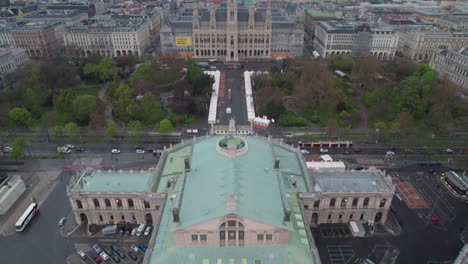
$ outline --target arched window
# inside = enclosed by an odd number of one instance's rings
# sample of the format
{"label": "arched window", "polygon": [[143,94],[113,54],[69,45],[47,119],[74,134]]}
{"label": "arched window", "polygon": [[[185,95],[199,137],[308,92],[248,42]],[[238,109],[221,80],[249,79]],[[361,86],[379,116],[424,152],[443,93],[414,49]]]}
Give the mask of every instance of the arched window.
{"label": "arched window", "polygon": [[111,208],[111,203],[109,199],[106,199],[104,200],[105,204],[106,209],[107,208]]}
{"label": "arched window", "polygon": [[353,198],[352,205],[352,207],[356,207],[358,202],[358,198]]}
{"label": "arched window", "polygon": [[384,207],[387,201],[386,199],[381,199],[380,202],[380,208]]}
{"label": "arched window", "polygon": [[120,199],[116,199],[115,201],[118,209],[121,209],[123,205],[122,204],[122,200]]}
{"label": "arched window", "polygon": [[134,207],[134,203],[132,199],[127,199],[128,207],[131,209],[135,208]]}
{"label": "arched window", "polygon": [[93,199],[94,207],[98,208],[99,206],[100,208],[100,204],[98,199]]}
{"label": "arched window", "polygon": [[332,198],[330,201],[330,205],[328,206],[332,207],[335,207],[336,199],[337,198]]}
{"label": "arched window", "polygon": [[368,207],[369,205],[370,198],[369,200],[369,198],[365,198],[363,203],[363,207]]}
{"label": "arched window", "polygon": [[81,200],[76,200],[76,205],[78,209],[82,209],[83,207]]}

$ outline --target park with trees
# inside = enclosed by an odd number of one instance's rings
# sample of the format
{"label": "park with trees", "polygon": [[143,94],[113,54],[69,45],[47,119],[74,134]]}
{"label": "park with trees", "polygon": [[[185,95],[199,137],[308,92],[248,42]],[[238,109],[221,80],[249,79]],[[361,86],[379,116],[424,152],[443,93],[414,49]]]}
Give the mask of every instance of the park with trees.
{"label": "park with trees", "polygon": [[[287,59],[283,61],[282,69],[272,68],[269,74],[256,75],[254,79],[254,96],[258,113],[275,118],[280,126],[301,126],[336,127],[344,129],[355,128],[376,128],[382,131],[399,135],[408,135],[408,131],[421,130],[439,133],[456,128],[468,128],[468,105],[461,96],[462,89],[439,75],[426,64],[417,64],[409,59],[398,57],[392,61],[380,61],[373,57],[351,57],[344,54],[324,61],[308,59]],[[344,71],[351,79],[345,80],[332,74],[336,70]]]}

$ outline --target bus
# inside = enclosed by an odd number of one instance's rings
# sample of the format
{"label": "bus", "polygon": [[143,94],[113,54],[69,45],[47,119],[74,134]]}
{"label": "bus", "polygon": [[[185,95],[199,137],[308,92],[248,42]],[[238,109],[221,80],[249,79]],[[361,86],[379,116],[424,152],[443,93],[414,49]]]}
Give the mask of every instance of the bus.
{"label": "bus", "polygon": [[352,141],[298,141],[298,144],[300,148],[351,148],[354,146],[353,145]]}
{"label": "bus", "polygon": [[208,62],[199,62],[198,65],[201,69],[206,70],[208,70],[210,66]]}
{"label": "bus", "polygon": [[39,210],[38,205],[37,203],[31,203],[29,206],[21,216],[18,220],[15,225],[17,233],[18,232],[20,232],[24,230],[33,217],[37,214]]}

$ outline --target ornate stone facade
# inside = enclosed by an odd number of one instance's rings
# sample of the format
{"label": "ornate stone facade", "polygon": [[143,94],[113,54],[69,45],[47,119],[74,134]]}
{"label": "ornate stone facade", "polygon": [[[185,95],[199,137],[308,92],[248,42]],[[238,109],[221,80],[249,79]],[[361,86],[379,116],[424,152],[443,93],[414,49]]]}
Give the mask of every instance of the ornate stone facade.
{"label": "ornate stone facade", "polygon": [[[304,32],[303,25],[289,17],[283,9],[272,8],[270,4],[265,8],[255,8],[255,4],[238,4],[236,0],[228,0],[226,4],[222,3],[216,7],[212,2],[208,8],[202,8],[196,3],[191,7],[182,7],[175,16],[161,32],[161,44],[163,52],[177,51],[180,55],[185,55],[203,59],[215,58],[227,61],[240,61],[248,59],[262,59],[274,57],[292,57],[302,55]],[[182,44],[176,40],[180,38],[192,38],[192,43]]]}
{"label": "ornate stone facade", "polygon": [[[342,176],[353,183],[349,184],[345,183],[339,184],[340,180],[333,184],[342,190],[339,191],[335,190],[330,190],[321,186],[319,181],[316,188],[316,192],[300,194],[303,205],[303,211],[306,216],[307,222],[314,226],[325,223],[347,223],[350,221],[355,221],[365,223],[370,220],[379,223],[385,222],[394,194],[394,188],[390,179],[386,176],[384,172],[374,170],[370,171],[352,172],[351,171],[331,173],[326,173],[327,177],[332,177],[338,179]],[[371,181],[369,185],[367,181]]]}

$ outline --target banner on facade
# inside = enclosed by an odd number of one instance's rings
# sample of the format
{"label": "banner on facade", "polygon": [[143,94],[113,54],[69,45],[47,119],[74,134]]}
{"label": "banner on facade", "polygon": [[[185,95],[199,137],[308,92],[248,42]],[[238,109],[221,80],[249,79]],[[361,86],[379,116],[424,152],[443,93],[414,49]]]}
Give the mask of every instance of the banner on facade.
{"label": "banner on facade", "polygon": [[176,37],[176,45],[177,47],[192,46],[192,37],[186,36],[182,37],[181,35],[180,37]]}

